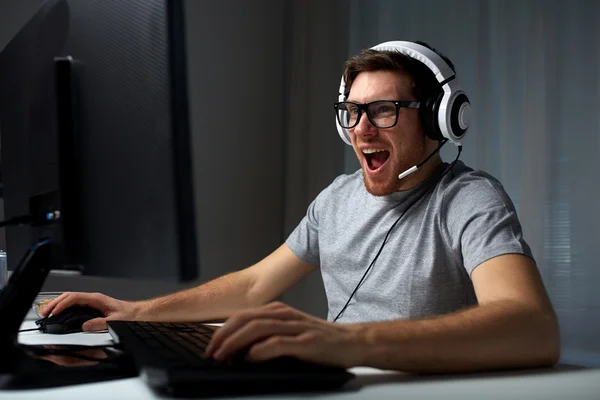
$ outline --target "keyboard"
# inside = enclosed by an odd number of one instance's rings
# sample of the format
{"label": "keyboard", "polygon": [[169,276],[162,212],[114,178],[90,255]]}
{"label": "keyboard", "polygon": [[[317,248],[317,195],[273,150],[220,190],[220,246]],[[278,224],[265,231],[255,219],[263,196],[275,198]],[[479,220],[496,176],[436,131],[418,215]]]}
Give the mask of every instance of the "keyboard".
{"label": "keyboard", "polygon": [[172,396],[193,396],[318,391],[339,388],[355,376],[342,368],[326,366],[303,361],[290,357],[283,357],[263,362],[250,362],[245,360],[243,351],[226,361],[218,361],[204,357],[204,353],[212,335],[218,327],[195,322],[180,323],[125,321],[108,321],[108,329],[115,342],[121,345],[126,353],[133,357],[142,379],[154,390]]}
{"label": "keyboard", "polygon": [[216,363],[204,357],[205,350],[216,327],[197,323],[188,323],[134,322],[127,322],[128,328],[143,342],[165,362],[170,365],[177,365],[183,363],[206,366]]}

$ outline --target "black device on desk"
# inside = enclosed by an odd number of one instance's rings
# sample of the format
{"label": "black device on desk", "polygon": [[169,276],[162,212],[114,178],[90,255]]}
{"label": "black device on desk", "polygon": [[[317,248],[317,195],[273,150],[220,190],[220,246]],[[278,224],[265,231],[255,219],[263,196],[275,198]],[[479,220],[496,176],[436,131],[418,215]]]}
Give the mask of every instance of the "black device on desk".
{"label": "black device on desk", "polygon": [[61,269],[76,269],[84,275],[183,282],[196,279],[199,272],[195,223],[195,203],[193,194],[184,38],[183,0],[44,0],[38,11],[0,54],[0,123],[5,217],[27,214],[29,200],[40,194],[55,193],[56,197],[38,197],[38,203],[47,203],[61,211],[60,224],[33,228],[18,226],[7,227],[6,234],[9,269],[14,269],[17,259],[40,237],[50,237],[63,252]]}
{"label": "black device on desk", "polygon": [[131,351],[145,381],[157,391],[174,396],[234,395],[255,393],[317,391],[337,389],[355,376],[342,368],[326,366],[301,361],[291,357],[282,357],[268,361],[255,363],[245,361],[242,352],[228,360],[221,362],[205,358],[204,352],[216,327],[199,323],[175,323],[120,321],[108,321],[109,332],[116,342],[124,345],[125,349]]}
{"label": "black device on desk", "polygon": [[39,327],[40,331],[44,333],[55,334],[64,334],[82,332],[82,325],[87,321],[96,318],[100,318],[104,316],[101,312],[90,307],[80,306],[73,306],[56,315],[52,315],[36,320],[35,322]]}

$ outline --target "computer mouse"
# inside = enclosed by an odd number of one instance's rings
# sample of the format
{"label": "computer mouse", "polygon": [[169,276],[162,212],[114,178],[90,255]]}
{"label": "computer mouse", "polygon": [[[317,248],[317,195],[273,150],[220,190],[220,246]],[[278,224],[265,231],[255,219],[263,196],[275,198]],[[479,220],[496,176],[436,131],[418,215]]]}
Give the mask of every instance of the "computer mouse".
{"label": "computer mouse", "polygon": [[62,334],[82,332],[82,326],[86,321],[103,316],[102,312],[93,308],[85,306],[73,306],[64,310],[59,314],[50,316],[37,320],[36,323],[42,332],[53,334]]}

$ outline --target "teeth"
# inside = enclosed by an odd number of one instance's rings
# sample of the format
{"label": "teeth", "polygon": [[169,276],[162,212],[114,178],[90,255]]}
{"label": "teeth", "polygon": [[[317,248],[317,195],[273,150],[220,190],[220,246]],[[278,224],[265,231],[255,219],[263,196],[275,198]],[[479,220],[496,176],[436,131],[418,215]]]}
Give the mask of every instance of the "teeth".
{"label": "teeth", "polygon": [[378,152],[385,151],[384,149],[364,149],[362,152],[365,154],[370,154]]}

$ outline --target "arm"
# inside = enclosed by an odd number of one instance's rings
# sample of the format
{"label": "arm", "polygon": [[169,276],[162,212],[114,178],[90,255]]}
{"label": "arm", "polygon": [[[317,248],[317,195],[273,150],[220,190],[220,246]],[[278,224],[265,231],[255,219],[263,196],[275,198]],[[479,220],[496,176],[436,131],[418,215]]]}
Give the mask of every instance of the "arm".
{"label": "arm", "polygon": [[434,318],[412,321],[397,321],[357,325],[358,340],[364,352],[364,364],[380,368],[419,372],[455,372],[494,369],[550,366],[557,362],[559,355],[559,332],[556,318],[536,267],[531,259],[525,256],[512,254],[500,256],[484,262],[473,271],[472,278],[480,306],[451,314]]}
{"label": "arm", "polygon": [[202,285],[158,298],[135,303],[136,310],[135,319],[149,321],[184,321],[202,321],[226,318],[234,312],[244,309],[261,305],[273,300],[316,268],[300,259],[284,244],[275,251],[258,263],[248,268],[221,277]]}
{"label": "arm", "polygon": [[257,264],[243,270],[229,274],[199,286],[149,300],[137,302],[122,301],[97,293],[64,293],[50,303],[43,311],[43,315],[56,314],[73,305],[83,305],[92,307],[102,311],[105,317],[92,320],[84,324],[84,331],[105,329],[107,320],[181,321],[200,321],[224,318],[236,311],[263,304],[274,299],[315,269],[315,267],[297,257],[284,243],[279,248]]}
{"label": "arm", "polygon": [[236,314],[215,335],[207,353],[220,360],[253,343],[248,355],[257,361],[289,354],[310,361],[349,367],[360,365],[413,372],[461,372],[494,369],[548,366],[557,362],[559,355],[559,333],[556,319],[536,267],[531,259],[522,255],[501,255],[483,263],[471,274],[479,304],[473,308],[442,316],[419,320],[404,320],[359,324],[335,324],[315,318],[277,303]]}

